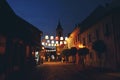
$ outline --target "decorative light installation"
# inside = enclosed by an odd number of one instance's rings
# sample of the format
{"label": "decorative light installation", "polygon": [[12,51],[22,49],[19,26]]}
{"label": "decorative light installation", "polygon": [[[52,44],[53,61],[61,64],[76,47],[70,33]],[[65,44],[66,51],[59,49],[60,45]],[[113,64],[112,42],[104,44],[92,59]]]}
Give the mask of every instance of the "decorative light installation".
{"label": "decorative light installation", "polygon": [[56,35],[55,40],[59,40],[59,37],[57,36]]}
{"label": "decorative light installation", "polygon": [[52,40],[51,43],[54,44],[54,40]]}
{"label": "decorative light installation", "polygon": [[43,43],[42,41],[42,45],[45,45],[44,41]]}
{"label": "decorative light installation", "polygon": [[60,40],[63,40],[63,37],[60,37]]}
{"label": "decorative light installation", "polygon": [[69,37],[65,37],[65,40],[69,39],[67,38]]}
{"label": "decorative light installation", "polygon": [[49,36],[47,35],[46,34],[45,39],[49,39]]}
{"label": "decorative light installation", "polygon": [[56,41],[56,44],[58,44],[58,41]]}
{"label": "decorative light installation", "polygon": [[51,46],[50,42],[48,45],[49,46]]}
{"label": "decorative light installation", "polygon": [[47,43],[50,43],[50,40],[47,40]]}
{"label": "decorative light installation", "polygon": [[67,41],[65,41],[69,38],[65,37],[61,37],[55,36],[57,37],[45,35],[45,39],[43,39],[44,41],[43,40],[42,45],[47,46],[59,46],[63,44],[67,44]]}
{"label": "decorative light installation", "polygon": [[46,47],[48,44],[49,43],[45,43]]}
{"label": "decorative light installation", "polygon": [[50,39],[53,40],[54,38],[54,36],[50,36]]}
{"label": "decorative light installation", "polygon": [[63,44],[62,40],[61,42],[60,40],[60,45]]}
{"label": "decorative light installation", "polygon": [[64,40],[64,44],[67,44],[66,40],[65,42]]}

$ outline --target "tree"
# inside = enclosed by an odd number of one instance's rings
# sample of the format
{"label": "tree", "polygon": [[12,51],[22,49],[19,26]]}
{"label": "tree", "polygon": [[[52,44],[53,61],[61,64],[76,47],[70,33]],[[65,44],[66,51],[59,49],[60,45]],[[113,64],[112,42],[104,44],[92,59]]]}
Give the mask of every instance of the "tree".
{"label": "tree", "polygon": [[77,51],[77,48],[75,47],[71,47],[70,52],[71,50],[71,55],[74,55],[72,56],[76,55]]}
{"label": "tree", "polygon": [[70,49],[65,49],[62,51],[62,55],[65,56],[66,61],[68,61],[68,57],[70,56]]}
{"label": "tree", "polygon": [[75,63],[76,57],[77,56],[75,56],[77,52],[77,48],[75,47],[71,47],[70,52],[73,57],[74,58],[73,63]]}
{"label": "tree", "polygon": [[83,69],[85,66],[84,59],[87,54],[89,54],[89,49],[85,47],[83,48],[79,48],[78,51],[78,55],[81,56],[81,64],[83,65]]}
{"label": "tree", "polygon": [[103,40],[95,40],[97,41],[93,42],[92,47],[92,49],[96,51],[99,59],[100,59],[99,63],[101,66],[101,59],[102,55],[106,50],[106,45]]}

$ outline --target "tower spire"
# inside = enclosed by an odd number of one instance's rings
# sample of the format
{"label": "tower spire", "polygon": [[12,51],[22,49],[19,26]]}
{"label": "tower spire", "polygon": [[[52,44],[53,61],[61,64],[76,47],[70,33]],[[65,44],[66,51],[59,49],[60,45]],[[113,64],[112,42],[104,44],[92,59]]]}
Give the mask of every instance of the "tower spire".
{"label": "tower spire", "polygon": [[61,25],[60,21],[59,19],[58,24],[56,30],[56,36],[60,36],[59,37],[63,36],[63,29]]}
{"label": "tower spire", "polygon": [[60,21],[59,19],[58,24],[56,30],[60,30],[59,29],[63,30],[62,26],[61,25]]}

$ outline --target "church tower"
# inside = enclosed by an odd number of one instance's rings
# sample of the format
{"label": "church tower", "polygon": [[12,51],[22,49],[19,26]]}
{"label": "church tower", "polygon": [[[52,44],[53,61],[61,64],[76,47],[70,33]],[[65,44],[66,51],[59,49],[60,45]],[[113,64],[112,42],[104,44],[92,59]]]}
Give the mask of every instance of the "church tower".
{"label": "church tower", "polygon": [[59,20],[56,30],[56,36],[60,37],[59,38],[63,36],[63,29]]}
{"label": "church tower", "polygon": [[61,61],[61,52],[63,48],[60,44],[60,40],[61,42],[60,37],[63,37],[63,29],[59,20],[56,30],[56,35],[58,39],[57,38],[58,44],[58,46],[56,46],[56,52],[58,61]]}

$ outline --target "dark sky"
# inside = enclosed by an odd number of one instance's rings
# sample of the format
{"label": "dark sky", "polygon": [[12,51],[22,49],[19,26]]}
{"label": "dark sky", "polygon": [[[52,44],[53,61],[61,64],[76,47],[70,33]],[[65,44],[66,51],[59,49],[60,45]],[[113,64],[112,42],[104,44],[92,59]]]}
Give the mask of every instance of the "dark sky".
{"label": "dark sky", "polygon": [[64,33],[65,35],[69,33],[74,29],[75,25],[75,24],[79,23],[87,17],[98,5],[102,4],[102,5],[112,0],[7,0],[9,4],[15,12],[18,15],[27,21],[35,26],[42,31],[43,31],[44,34],[54,35],[57,32],[55,32],[59,19],[64,30]]}

